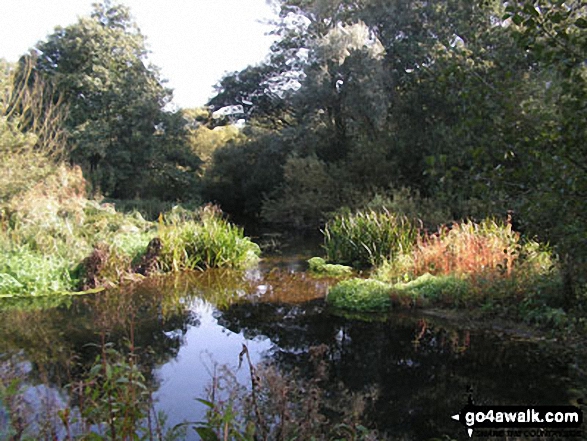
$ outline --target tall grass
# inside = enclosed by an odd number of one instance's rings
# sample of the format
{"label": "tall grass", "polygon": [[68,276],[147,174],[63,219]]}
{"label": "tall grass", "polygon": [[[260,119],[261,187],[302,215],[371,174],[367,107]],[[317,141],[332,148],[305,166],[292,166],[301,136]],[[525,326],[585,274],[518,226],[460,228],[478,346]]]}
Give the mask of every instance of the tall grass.
{"label": "tall grass", "polygon": [[511,275],[514,264],[519,257],[521,249],[520,234],[513,231],[509,223],[501,224],[493,220],[485,220],[478,224],[471,221],[454,224],[452,228],[441,227],[437,233],[419,236],[417,243],[412,252],[412,270],[417,276],[425,273],[438,274],[475,274],[493,272],[497,271],[507,275]]}
{"label": "tall grass", "polygon": [[417,229],[403,216],[396,215],[384,209],[380,211],[371,210],[359,211],[355,213],[346,213],[337,215],[327,223],[323,232],[325,239],[324,245],[328,260],[356,267],[367,267],[377,265],[388,259],[392,259],[399,253],[409,251],[415,241],[417,234]]}
{"label": "tall grass", "polygon": [[519,233],[513,231],[510,223],[487,219],[479,223],[468,221],[454,224],[450,227],[443,227],[433,234],[426,233],[419,236],[412,250],[397,255],[395,259],[388,259],[379,266],[373,274],[376,279],[394,284],[394,291],[399,295],[408,294],[427,303],[458,306],[481,306],[488,311],[500,311],[514,317],[532,321],[537,321],[563,305],[563,287],[559,264],[549,248],[532,240],[524,240]]}
{"label": "tall grass", "polygon": [[426,274],[483,277],[503,276],[507,277],[523,274],[546,274],[557,265],[551,251],[532,240],[523,240],[518,232],[513,231],[510,222],[501,222],[491,219],[487,219],[478,223],[467,221],[447,226],[440,227],[436,233],[423,233],[418,236],[412,249],[397,255],[395,259],[387,259],[378,269],[378,274],[387,274],[389,280],[412,278]]}
{"label": "tall grass", "polygon": [[160,262],[164,270],[202,269],[214,267],[226,267],[244,269],[257,263],[261,248],[244,236],[243,229],[226,221],[216,207],[207,206],[196,212],[200,220],[188,219],[180,213],[169,213],[159,227],[159,236],[163,244]]}

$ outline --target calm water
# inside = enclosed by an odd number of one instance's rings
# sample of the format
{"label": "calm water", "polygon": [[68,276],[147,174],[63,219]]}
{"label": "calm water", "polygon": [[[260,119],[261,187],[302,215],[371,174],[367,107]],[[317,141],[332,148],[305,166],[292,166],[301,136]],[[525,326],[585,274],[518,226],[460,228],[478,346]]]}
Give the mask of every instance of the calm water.
{"label": "calm water", "polygon": [[244,343],[248,346],[253,362],[271,362],[286,374],[297,368],[301,375],[311,375],[310,348],[325,344],[324,359],[328,367],[327,388],[369,394],[372,398],[366,407],[364,423],[396,437],[418,440],[446,436],[457,439],[467,439],[464,428],[449,418],[463,407],[471,390],[478,404],[569,404],[573,382],[569,366],[575,362],[573,355],[548,343],[442,320],[412,312],[395,313],[369,321],[336,315],[325,306],[324,299],[330,281],[305,275],[303,262],[295,255],[287,258],[269,260],[253,271],[242,273],[215,271],[159,279],[123,292],[111,292],[77,298],[62,304],[3,310],[0,314],[0,351],[5,355],[19,353],[26,359],[31,383],[48,382],[52,391],[60,391],[60,386],[80,376],[95,357],[97,349],[88,343],[99,344],[102,338],[121,345],[125,338],[133,338],[149,381],[155,386],[156,407],[168,413],[170,425],[185,421],[200,421],[206,409],[194,399],[204,397],[216,366],[227,364],[245,385],[248,380],[247,369],[238,369],[238,356]]}

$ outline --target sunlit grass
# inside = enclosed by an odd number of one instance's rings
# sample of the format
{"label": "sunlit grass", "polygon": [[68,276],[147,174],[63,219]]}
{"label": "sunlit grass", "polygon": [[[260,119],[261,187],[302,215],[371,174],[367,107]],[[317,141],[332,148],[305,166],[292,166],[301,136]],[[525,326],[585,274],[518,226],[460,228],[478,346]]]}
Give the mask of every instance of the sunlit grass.
{"label": "sunlit grass", "polygon": [[[82,189],[84,180],[79,170],[62,166],[56,173],[25,192],[13,196],[9,202],[2,205],[4,212],[0,225],[0,295],[27,296],[77,291],[100,286],[115,286],[126,280],[136,280],[141,277],[133,274],[151,239],[160,237],[164,245],[156,270],[170,271],[216,267],[245,268],[255,264],[260,253],[258,246],[244,236],[242,229],[227,222],[218,209],[211,207],[190,211],[178,208],[162,216],[159,222],[146,221],[137,211],[127,214],[117,212],[114,206],[86,199]],[[97,249],[101,250],[101,261],[95,263],[96,268],[89,268],[89,258]]]}
{"label": "sunlit grass", "polygon": [[230,223],[223,219],[218,209],[211,206],[206,206],[197,213],[199,220],[189,219],[182,219],[180,214],[170,213],[160,225],[158,234],[162,241],[163,245],[160,262],[164,270],[202,269],[214,267],[247,268],[257,263],[261,248],[244,236],[243,229]]}
{"label": "sunlit grass", "polygon": [[397,254],[410,250],[416,238],[417,230],[405,217],[396,215],[386,210],[377,211],[369,210],[337,215],[327,223],[324,230],[326,255],[329,261],[356,267],[367,267],[380,264],[386,259],[393,259]]}

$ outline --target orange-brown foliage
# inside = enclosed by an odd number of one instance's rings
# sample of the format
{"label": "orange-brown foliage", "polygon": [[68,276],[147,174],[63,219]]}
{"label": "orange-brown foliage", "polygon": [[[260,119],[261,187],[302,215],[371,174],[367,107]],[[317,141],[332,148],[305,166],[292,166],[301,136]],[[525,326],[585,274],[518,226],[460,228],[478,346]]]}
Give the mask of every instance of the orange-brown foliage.
{"label": "orange-brown foliage", "polygon": [[485,274],[498,272],[503,275],[510,276],[515,261],[519,255],[518,251],[519,234],[512,231],[510,223],[500,226],[490,220],[479,224],[468,222],[454,225],[451,229],[444,227],[434,234],[427,234],[419,238],[413,252],[413,262],[415,274],[423,274],[427,272],[434,274]]}

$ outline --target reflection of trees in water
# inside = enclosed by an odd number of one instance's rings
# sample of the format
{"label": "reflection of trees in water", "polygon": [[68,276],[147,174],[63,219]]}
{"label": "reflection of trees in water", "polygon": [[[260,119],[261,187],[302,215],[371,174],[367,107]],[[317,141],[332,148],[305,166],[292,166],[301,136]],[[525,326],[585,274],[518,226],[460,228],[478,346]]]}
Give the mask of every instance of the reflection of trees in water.
{"label": "reflection of trees in water", "polygon": [[311,347],[323,344],[328,345],[329,378],[325,388],[336,391],[339,383],[352,392],[364,392],[374,388],[379,390],[377,400],[366,416],[368,426],[388,430],[395,435],[402,435],[415,439],[457,433],[454,423],[450,418],[450,412],[458,412],[466,403],[468,391],[471,387],[478,404],[564,404],[567,399],[563,377],[566,371],[567,358],[556,353],[549,354],[535,343],[505,339],[494,334],[463,330],[441,323],[435,319],[393,315],[386,321],[365,322],[333,316],[324,311],[323,302],[315,301],[302,305],[293,305],[262,303],[252,304],[235,304],[225,310],[219,322],[233,332],[243,332],[248,339],[261,335],[268,337],[277,345],[270,359],[285,373],[297,369],[301,374],[313,375],[308,351]]}
{"label": "reflection of trees in water", "polygon": [[154,381],[152,374],[153,369],[176,356],[189,326],[199,326],[199,320],[196,314],[190,310],[188,302],[179,300],[186,293],[162,291],[154,284],[118,291],[112,291],[76,298],[69,307],[35,310],[15,310],[1,312],[0,339],[2,345],[1,351],[6,354],[22,353],[32,366],[31,381],[42,381],[59,387],[83,377],[99,353],[103,341],[114,343],[114,347],[122,353],[129,349],[125,341],[132,341],[141,367],[145,376],[150,382]]}
{"label": "reflection of trees in water", "polygon": [[339,383],[349,392],[378,391],[374,405],[367,407],[365,424],[389,431],[392,435],[416,439],[456,433],[462,428],[450,419],[450,413],[459,411],[465,403],[467,387],[472,386],[478,404],[563,404],[566,400],[564,379],[567,359],[554,350],[551,354],[534,343],[503,338],[491,333],[470,332],[434,319],[395,314],[386,320],[368,322],[330,314],[317,290],[325,288],[327,281],[276,271],[253,278],[240,272],[208,271],[179,277],[155,278],[125,291],[113,291],[79,298],[52,309],[14,309],[0,312],[0,353],[11,354],[21,352],[32,363],[37,382],[41,379],[58,386],[83,377],[99,350],[100,338],[114,343],[119,350],[125,349],[124,340],[133,340],[145,376],[154,386],[153,369],[177,355],[188,328],[200,324],[193,305],[196,299],[208,301],[220,309],[218,324],[249,339],[259,336],[268,336],[275,345],[269,359],[284,373],[296,371],[308,380],[315,374],[315,366],[310,359],[310,348],[325,344],[328,378],[322,383],[328,394],[340,390]]}

